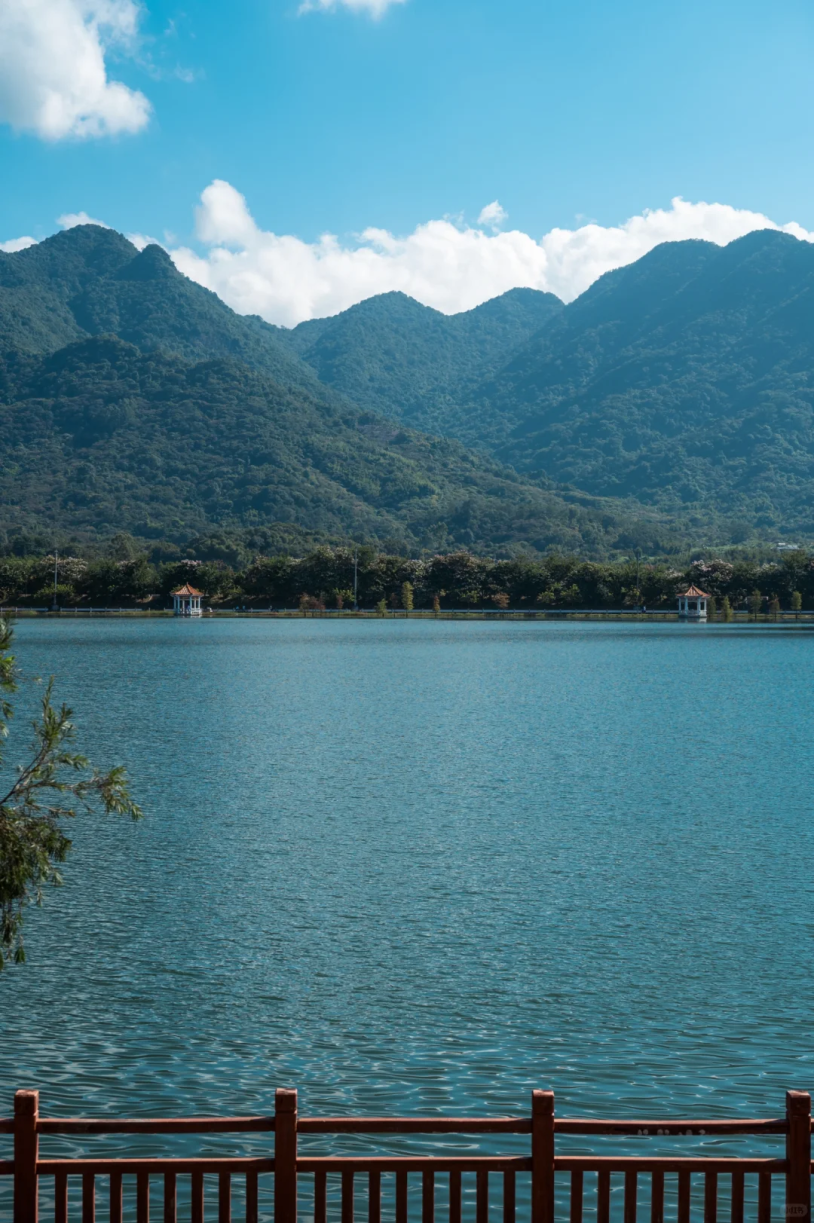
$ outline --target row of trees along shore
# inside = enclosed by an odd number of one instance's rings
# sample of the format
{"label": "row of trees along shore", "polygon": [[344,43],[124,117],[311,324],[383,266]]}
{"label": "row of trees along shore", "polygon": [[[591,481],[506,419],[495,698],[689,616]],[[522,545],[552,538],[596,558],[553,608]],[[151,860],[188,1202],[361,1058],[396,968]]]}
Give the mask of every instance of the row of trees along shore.
{"label": "row of trees along shore", "polygon": [[[715,598],[718,611],[748,607],[753,613],[814,607],[814,559],[804,552],[789,553],[773,562],[710,560],[679,567],[669,563],[596,563],[569,556],[491,561],[460,552],[419,560],[384,554],[365,546],[357,555],[358,605],[368,609],[502,609],[536,610],[578,608],[611,609],[642,606],[655,609],[675,606],[676,592],[693,582]],[[183,560],[153,565],[145,554],[125,559],[58,557],[56,600],[60,606],[164,608],[172,590],[188,582],[203,592],[209,606],[308,609],[352,607],[355,557],[349,549],[321,547],[300,558],[288,556],[260,557],[241,569],[217,561]],[[39,557],[0,556],[0,605],[50,607],[54,601],[54,555]]]}

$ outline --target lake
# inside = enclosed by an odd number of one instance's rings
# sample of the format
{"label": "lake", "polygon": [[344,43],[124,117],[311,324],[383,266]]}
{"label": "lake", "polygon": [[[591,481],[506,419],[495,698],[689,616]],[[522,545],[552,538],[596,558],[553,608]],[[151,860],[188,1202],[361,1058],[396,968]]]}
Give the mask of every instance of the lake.
{"label": "lake", "polygon": [[[29,964],[1,976],[0,1113],[10,1113],[14,1088],[37,1086],[47,1114],[172,1114],[271,1112],[276,1085],[298,1086],[302,1113],[527,1113],[532,1087],[554,1088],[560,1115],[780,1115],[787,1087],[814,1088],[811,1015],[814,860],[814,638],[806,631],[697,625],[284,620],[48,622],[20,621],[15,652],[26,673],[58,676],[57,694],[74,706],[82,746],[99,764],[126,763],[147,818],[139,826],[101,816],[78,819],[64,887],[26,917]],[[23,727],[17,724],[8,760],[22,759]],[[240,1149],[262,1151],[266,1139],[247,1135]],[[108,1150],[135,1149],[130,1138],[107,1141]],[[141,1151],[167,1149],[145,1138]]]}

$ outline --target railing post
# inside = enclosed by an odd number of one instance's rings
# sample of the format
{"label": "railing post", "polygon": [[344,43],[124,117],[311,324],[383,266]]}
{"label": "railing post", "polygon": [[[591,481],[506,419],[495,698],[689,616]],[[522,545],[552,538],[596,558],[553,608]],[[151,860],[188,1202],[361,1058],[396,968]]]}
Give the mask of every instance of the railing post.
{"label": "railing post", "polygon": [[786,1112],[788,1127],[786,1138],[786,1158],[787,1162],[786,1185],[786,1218],[797,1220],[801,1223],[809,1223],[811,1214],[811,1097],[807,1092],[789,1091],[786,1096]]}
{"label": "railing post", "polygon": [[38,1091],[17,1091],[14,1100],[14,1223],[38,1223],[37,1163],[38,1155],[37,1121],[38,1117]]}
{"label": "railing post", "polygon": [[550,1091],[534,1090],[532,1094],[532,1138],[531,1143],[532,1165],[532,1223],[554,1223],[554,1093]]}
{"label": "railing post", "polygon": [[297,1090],[279,1088],[276,1092],[275,1105],[275,1165],[274,1169],[275,1223],[296,1223],[297,1213]]}

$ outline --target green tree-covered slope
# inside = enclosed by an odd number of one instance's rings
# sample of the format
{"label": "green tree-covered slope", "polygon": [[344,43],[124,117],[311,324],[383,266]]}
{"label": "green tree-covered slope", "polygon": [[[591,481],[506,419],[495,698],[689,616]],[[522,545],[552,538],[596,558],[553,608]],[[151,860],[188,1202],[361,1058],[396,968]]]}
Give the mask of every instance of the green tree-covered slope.
{"label": "green tree-covered slope", "polygon": [[447,316],[397,291],[368,299],[332,318],[309,321],[280,336],[315,370],[320,379],[360,405],[429,432],[448,433],[447,422],[480,382],[495,373],[528,338],[563,308],[556,296],[530,289],[514,289],[469,311]]}
{"label": "green tree-covered slope", "polygon": [[[453,441],[424,436],[353,404],[342,392],[321,382],[296,349],[302,337],[234,313],[219,298],[181,275],[163,250],[151,245],[140,252],[121,235],[97,226],[79,226],[19,253],[0,256],[0,531],[6,538],[58,535],[90,540],[126,531],[142,538],[183,542],[193,533],[222,529],[249,537],[371,540],[413,550],[463,544],[481,552],[558,547],[599,552],[640,544],[648,549],[674,537],[664,519],[529,480]],[[521,292],[471,312],[469,327],[492,357],[480,363],[481,372],[495,366],[497,350],[515,348],[553,304]]]}
{"label": "green tree-covered slope", "polygon": [[632,515],[623,507],[545,490],[451,440],[429,437],[352,406],[328,404],[301,387],[286,387],[231,357],[193,363],[163,351],[144,352],[114,336],[102,336],[75,342],[47,355],[7,353],[0,363],[0,522],[6,537],[56,530],[89,539],[126,531],[143,539],[182,540],[213,527],[253,528],[272,523],[288,523],[335,538],[378,541],[402,548],[439,550],[455,543],[498,553],[521,543],[539,551],[551,547],[601,552],[633,542],[650,549],[670,535],[656,516]]}
{"label": "green tree-covered slope", "polygon": [[[140,251],[114,231],[83,225],[22,252],[0,255],[0,426],[0,482],[3,532],[64,529],[102,537],[120,530],[177,541],[216,528],[251,530],[274,523],[325,541],[364,538],[417,550],[464,545],[481,552],[558,547],[599,552],[676,543],[722,543],[783,532],[814,539],[814,247],[768,230],[721,248],[704,242],[667,243],[627,268],[608,274],[568,307],[549,295],[519,289],[451,318],[395,293],[288,331],[236,314],[214,295],[181,275],[158,246]],[[421,434],[424,429],[473,448]]]}
{"label": "green tree-covered slope", "polygon": [[[445,318],[396,293],[369,300],[335,318],[301,325],[288,340],[328,383],[394,417],[484,450],[527,476],[541,476],[606,497],[632,498],[680,516],[693,537],[689,514],[716,524],[721,541],[784,531],[814,539],[814,246],[777,231],[760,231],[722,248],[699,240],[664,244],[630,266],[608,273],[568,307],[533,291],[509,294],[466,314]],[[519,305],[523,315],[495,331],[493,317]],[[491,367],[472,388],[480,357]],[[516,339],[525,326],[534,334]]]}
{"label": "green tree-covered slope", "polygon": [[787,235],[763,230],[722,248],[703,242],[667,243],[629,267],[608,274],[554,318],[448,422],[445,432],[485,448],[523,473],[540,472],[603,496],[623,496],[679,512],[692,504],[708,514],[729,517],[735,537],[755,525],[767,532],[788,530],[814,537],[814,247]]}
{"label": "green tree-covered slope", "polygon": [[145,351],[164,349],[193,362],[226,356],[266,372],[286,386],[306,386],[316,395],[331,398],[331,392],[320,385],[312,370],[281,339],[276,328],[236,314],[214,294],[180,274],[163,248],[151,244],[140,252],[120,233],[94,225],[83,225],[55,235],[23,251],[11,254],[0,253],[0,351],[52,352],[69,343],[95,335],[113,334]]}

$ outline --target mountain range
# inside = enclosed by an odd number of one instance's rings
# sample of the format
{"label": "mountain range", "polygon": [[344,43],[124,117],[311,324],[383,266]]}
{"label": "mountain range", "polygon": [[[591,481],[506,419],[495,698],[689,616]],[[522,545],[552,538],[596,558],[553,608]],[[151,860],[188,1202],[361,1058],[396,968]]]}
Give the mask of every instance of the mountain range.
{"label": "mountain range", "polygon": [[[367,405],[410,424],[456,438],[531,477],[541,475],[606,498],[622,497],[673,515],[694,535],[700,521],[716,525],[720,541],[788,532],[814,538],[814,246],[775,230],[756,231],[724,247],[698,240],[663,244],[631,265],[609,272],[567,307],[539,294],[550,317],[502,361],[496,351],[485,352],[479,377],[474,359],[462,376],[424,394],[403,361],[397,366],[402,386],[380,379],[381,343],[377,337],[365,346],[358,320],[377,306],[380,319],[395,312],[390,300],[376,298],[323,323],[314,342],[299,349],[324,382],[357,395],[367,373]],[[424,310],[424,329],[414,328],[413,368],[436,364],[439,338],[477,312],[445,320],[412,303],[412,313]],[[291,333],[307,335],[312,324],[303,324]]]}
{"label": "mountain range", "polygon": [[88,543],[124,531],[142,539],[179,542],[214,529],[251,531],[269,524],[287,524],[289,538],[314,531],[328,539],[368,541],[407,551],[468,547],[503,552],[515,548],[607,551],[621,545],[652,546],[671,534],[668,520],[553,486],[551,481],[522,477],[510,467],[449,439],[416,431],[362,406],[321,380],[286,337],[260,319],[239,317],[213,294],[181,275],[163,249],[151,245],[139,252],[125,237],[97,226],[79,226],[16,254],[0,254],[0,524],[7,548],[25,537],[71,537]]}
{"label": "mountain range", "polygon": [[86,224],[0,259],[0,547],[36,534],[92,542],[124,530],[142,539],[182,542],[193,534],[272,528],[286,538],[368,541],[406,552],[460,547],[500,555],[557,548],[603,555],[639,547],[650,553],[697,543],[725,543],[790,534],[814,538],[814,331],[814,248],[786,234],[761,230],[722,248],[702,241],[665,244],[630,266],[608,273],[569,306],[550,294],[518,288],[461,315],[445,316],[399,293],[381,294],[335,316],[286,330],[233,312],[215,295],[184,277],[158,245],[139,250],[116,232]]}

